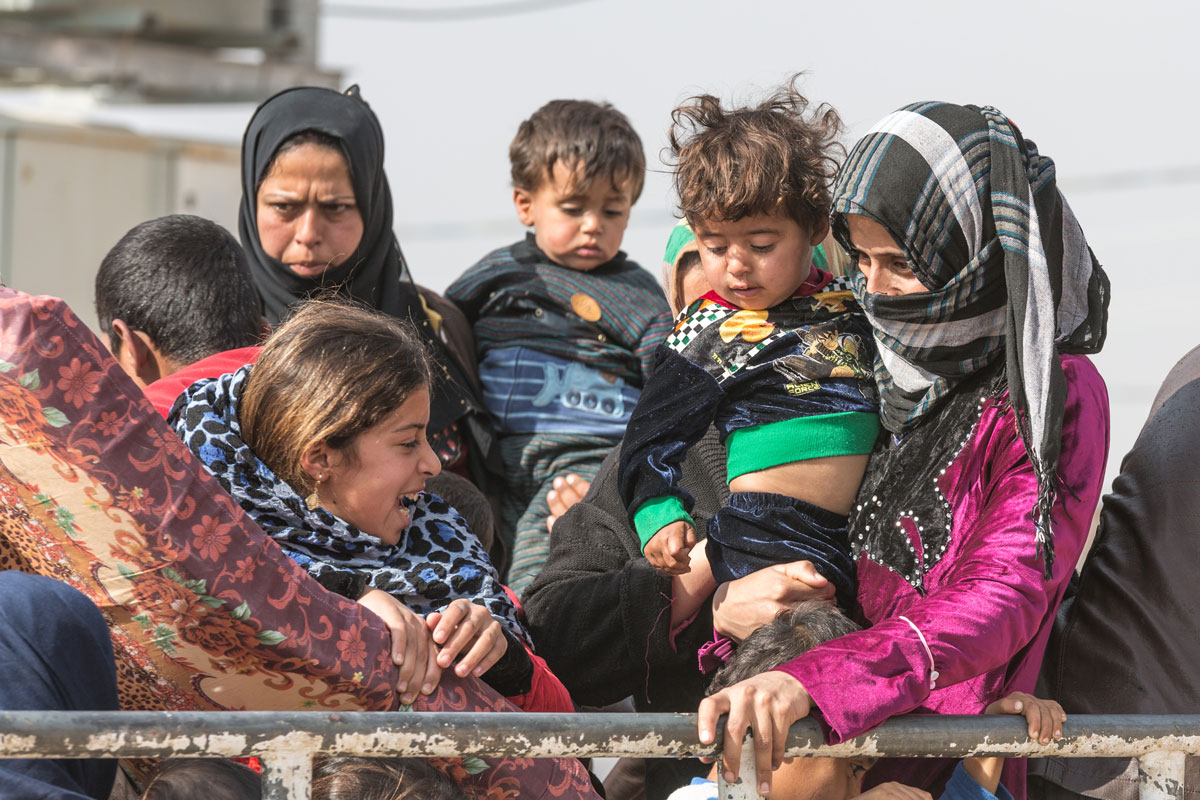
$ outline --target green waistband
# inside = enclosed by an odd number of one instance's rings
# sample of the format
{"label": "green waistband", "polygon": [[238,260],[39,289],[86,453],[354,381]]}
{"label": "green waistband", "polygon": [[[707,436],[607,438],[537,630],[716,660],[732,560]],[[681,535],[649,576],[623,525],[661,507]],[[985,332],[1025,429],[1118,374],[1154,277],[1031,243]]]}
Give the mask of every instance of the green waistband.
{"label": "green waistband", "polygon": [[728,477],[730,481],[742,475],[780,465],[805,460],[832,456],[869,454],[872,450],[880,429],[878,414],[864,412],[837,413],[794,418],[732,431],[726,440]]}

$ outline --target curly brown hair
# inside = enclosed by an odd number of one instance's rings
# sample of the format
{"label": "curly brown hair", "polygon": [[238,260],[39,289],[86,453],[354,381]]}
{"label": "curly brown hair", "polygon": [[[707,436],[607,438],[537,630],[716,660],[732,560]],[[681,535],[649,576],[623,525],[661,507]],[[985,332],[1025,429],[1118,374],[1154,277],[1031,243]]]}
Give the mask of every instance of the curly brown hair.
{"label": "curly brown hair", "polygon": [[522,122],[510,146],[511,179],[515,188],[533,193],[553,177],[555,164],[560,162],[569,168],[583,167],[575,185],[576,190],[586,191],[596,178],[607,178],[615,190],[628,180],[632,200],[636,202],[643,188],[646,168],[645,156],[641,140],[627,118],[610,104],[579,100],[554,100],[541,107],[528,119]]}
{"label": "curly brown hair", "polygon": [[782,210],[806,230],[816,229],[829,215],[831,200],[830,186],[846,148],[837,140],[844,127],[838,113],[827,103],[814,107],[797,88],[799,73],[755,107],[724,109],[719,98],[707,94],[694,96],[672,112],[669,164],[674,166],[676,190],[683,215],[694,228],[700,219],[731,221]]}

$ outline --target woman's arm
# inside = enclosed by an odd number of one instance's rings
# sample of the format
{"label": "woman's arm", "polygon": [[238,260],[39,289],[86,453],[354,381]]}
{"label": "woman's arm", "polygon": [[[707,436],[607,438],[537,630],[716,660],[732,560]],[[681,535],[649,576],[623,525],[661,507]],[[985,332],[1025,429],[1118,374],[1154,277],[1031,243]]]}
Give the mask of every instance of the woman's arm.
{"label": "woman's arm", "polygon": [[[989,414],[1008,414],[997,429],[990,462],[979,469],[985,485],[978,498],[985,504],[957,555],[945,583],[903,611],[908,621],[895,617],[878,621],[870,628],[826,643],[771,673],[771,677],[755,676],[752,693],[736,686],[703,701],[700,716],[701,730],[712,736],[717,716],[729,709],[724,755],[725,768],[736,772],[745,730],[755,727],[760,779],[783,747],[773,737],[810,711],[810,701],[821,710],[833,741],[844,741],[923,703],[933,689],[947,687],[1012,662],[1044,630],[1078,560],[1100,492],[1107,449],[1108,398],[1100,377],[1085,358],[1064,357],[1068,386],[1059,472],[1064,484],[1052,516],[1056,556],[1051,580],[1043,578],[1043,560],[1037,555],[1029,516],[1037,490],[1036,480],[1009,411],[988,410],[978,429],[987,430]],[[775,708],[769,723],[751,722],[755,708]]]}
{"label": "woman's arm", "polygon": [[991,493],[993,498],[954,565],[955,579],[904,610],[904,618],[882,619],[869,628],[834,639],[773,671],[756,676],[705,699],[699,708],[700,739],[712,742],[717,717],[728,712],[723,768],[736,774],[742,739],[749,729],[754,731],[758,781],[769,784],[769,773],[781,764],[787,730],[793,722],[808,715],[814,705],[821,709],[832,743],[846,740],[923,703],[933,691],[974,677],[1006,663],[1029,642],[1059,599],[1082,543],[1058,541],[1060,558],[1053,581],[1044,583],[1027,516],[1011,513],[1022,500],[1027,511],[1036,492],[1036,481],[1026,460],[1025,468],[1012,469]]}
{"label": "woman's arm", "polygon": [[642,548],[662,527],[681,521],[695,527],[690,514],[694,498],[681,487],[682,463],[693,446],[702,438],[714,419],[723,395],[720,385],[710,374],[667,346],[658,347],[656,365],[632,414],[621,446],[618,483],[621,506],[640,539]]}

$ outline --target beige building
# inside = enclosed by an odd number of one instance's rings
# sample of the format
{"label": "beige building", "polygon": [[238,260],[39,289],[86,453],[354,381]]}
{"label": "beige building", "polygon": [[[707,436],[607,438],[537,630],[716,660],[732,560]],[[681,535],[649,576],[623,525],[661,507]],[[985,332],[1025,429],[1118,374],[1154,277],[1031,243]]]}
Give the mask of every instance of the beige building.
{"label": "beige building", "polygon": [[238,143],[216,143],[142,135],[124,129],[86,124],[66,124],[0,114],[0,283],[33,294],[50,294],[64,298],[86,324],[95,328],[93,301],[94,277],[102,257],[129,228],[145,220],[171,213],[188,213],[210,218],[236,234],[237,206],[240,195]]}

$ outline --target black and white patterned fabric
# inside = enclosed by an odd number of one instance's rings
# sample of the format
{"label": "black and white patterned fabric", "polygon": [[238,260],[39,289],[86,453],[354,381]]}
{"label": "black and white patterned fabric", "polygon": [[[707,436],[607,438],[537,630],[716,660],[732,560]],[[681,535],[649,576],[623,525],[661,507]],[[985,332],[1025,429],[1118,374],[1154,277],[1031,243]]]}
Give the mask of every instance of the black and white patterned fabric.
{"label": "black and white patterned fabric", "polygon": [[1050,512],[1058,487],[1057,467],[1066,387],[1058,354],[1099,352],[1104,342],[1110,288],[1108,279],[1088,245],[1080,225],[1056,185],[1055,165],[996,108],[924,102],[909,105],[880,120],[853,148],[836,182],[832,207],[833,230],[839,241],[853,253],[845,216],[858,214],[879,223],[905,252],[909,265],[929,293],[894,296],[871,294],[861,273],[855,275],[854,292],[873,328],[880,355],[876,370],[883,426],[894,433],[906,432],[939,411],[961,382],[982,369],[1002,361],[1021,436],[1038,477],[1039,495],[1034,514],[1037,541],[1049,573],[1053,558]]}
{"label": "black and white patterned fabric", "polygon": [[399,543],[394,546],[359,530],[320,507],[310,511],[299,493],[273,473],[243,441],[236,413],[237,400],[252,367],[246,367],[234,373],[194,384],[177,401],[168,419],[183,440],[253,520],[285,549],[289,556],[325,585],[340,573],[348,577],[368,575],[367,585],[388,592],[421,616],[441,609],[460,597],[485,607],[507,632],[530,647],[531,640],[482,545],[468,529],[464,518],[441,498],[423,491],[408,508],[412,520]]}

